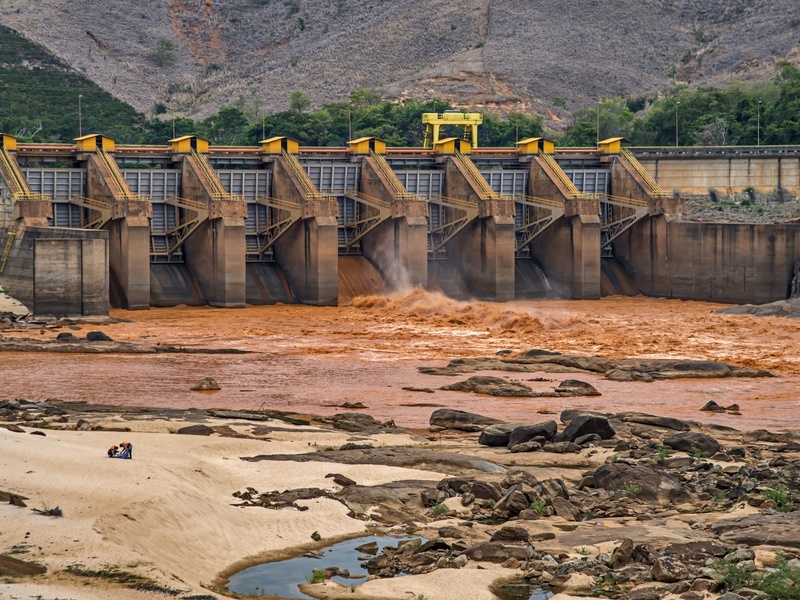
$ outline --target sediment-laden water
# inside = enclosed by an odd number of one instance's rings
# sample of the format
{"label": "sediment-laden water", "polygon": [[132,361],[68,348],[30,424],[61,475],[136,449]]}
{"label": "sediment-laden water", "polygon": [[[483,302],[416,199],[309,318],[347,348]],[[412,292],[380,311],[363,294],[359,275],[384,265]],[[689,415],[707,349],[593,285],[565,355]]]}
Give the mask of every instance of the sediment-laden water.
{"label": "sediment-laden water", "polygon": [[[186,307],[111,312],[132,322],[100,327],[116,340],[199,347],[240,348],[254,353],[241,355],[114,355],[6,353],[0,359],[3,397],[46,398],[161,407],[215,407],[257,409],[261,407],[319,413],[337,413],[341,403],[361,401],[376,418],[391,418],[404,427],[425,428],[434,404],[515,420],[542,420],[540,413],[578,407],[609,412],[635,410],[728,425],[744,429],[800,427],[796,390],[800,381],[800,321],[778,318],[715,314],[724,305],[663,299],[612,297],[597,301],[535,301],[504,303],[460,302],[420,290],[405,295],[356,297],[349,307],[279,305],[229,309]],[[773,370],[778,377],[770,379],[725,379],[657,381],[653,383],[608,382],[597,375],[502,373],[543,391],[572,376],[591,382],[603,395],[591,398],[495,398],[436,389],[457,379],[418,373],[418,366],[445,365],[451,358],[490,355],[502,350],[522,351],[532,348],[610,357],[674,357],[715,360]],[[711,399],[723,405],[738,403],[743,416],[701,413],[698,409]],[[207,375],[219,380],[223,390],[215,393],[190,392],[190,384]],[[30,331],[12,334],[54,338],[56,330],[41,334]],[[436,392],[405,391],[402,387],[429,388]],[[98,326],[83,326],[84,333]]]}

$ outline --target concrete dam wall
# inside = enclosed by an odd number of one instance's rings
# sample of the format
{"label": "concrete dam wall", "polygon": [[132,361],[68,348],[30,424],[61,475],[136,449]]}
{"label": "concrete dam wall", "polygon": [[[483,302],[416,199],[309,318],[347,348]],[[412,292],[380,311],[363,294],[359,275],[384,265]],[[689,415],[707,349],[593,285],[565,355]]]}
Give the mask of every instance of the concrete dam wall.
{"label": "concrete dam wall", "polygon": [[97,135],[86,138],[75,147],[26,145],[5,149],[0,189],[5,219],[0,225],[0,249],[7,264],[0,281],[36,312],[56,314],[104,314],[110,305],[127,309],[207,304],[224,307],[295,302],[316,305],[346,304],[356,295],[375,294],[416,285],[459,299],[501,301],[547,297],[591,299],[607,295],[641,293],[666,297],[731,302],[768,302],[786,297],[794,265],[800,258],[796,225],[753,225],[681,222],[682,195],[706,193],[713,187],[722,193],[781,193],[784,201],[800,190],[800,147],[766,155],[762,149],[698,155],[695,149],[641,149],[640,161],[613,138],[596,149],[548,149],[539,139],[527,140],[517,149],[471,149],[468,143],[453,137],[450,148],[388,150],[372,137],[355,141],[350,149],[301,149],[289,137],[266,140],[262,148],[209,148],[207,142],[192,135],[174,140],[173,147],[115,147],[112,139]]}
{"label": "concrete dam wall", "polygon": [[615,245],[615,256],[624,267],[641,293],[649,296],[737,303],[764,303],[787,298],[793,274],[794,265],[800,260],[800,224],[777,224],[771,225],[712,223],[667,222],[663,219],[648,219],[629,230]]}

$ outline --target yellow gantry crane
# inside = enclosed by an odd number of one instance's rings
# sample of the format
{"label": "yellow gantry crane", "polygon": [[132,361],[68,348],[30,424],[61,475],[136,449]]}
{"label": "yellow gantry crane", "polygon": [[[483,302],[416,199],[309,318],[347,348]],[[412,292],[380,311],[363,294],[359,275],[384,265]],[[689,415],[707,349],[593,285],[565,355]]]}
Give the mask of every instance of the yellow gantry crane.
{"label": "yellow gantry crane", "polygon": [[440,127],[449,125],[463,127],[464,131],[463,138],[470,142],[473,147],[478,147],[478,125],[482,124],[483,116],[481,113],[465,113],[455,110],[449,110],[442,113],[423,113],[422,118],[422,122],[426,127],[424,142],[424,148],[432,148],[440,141]]}

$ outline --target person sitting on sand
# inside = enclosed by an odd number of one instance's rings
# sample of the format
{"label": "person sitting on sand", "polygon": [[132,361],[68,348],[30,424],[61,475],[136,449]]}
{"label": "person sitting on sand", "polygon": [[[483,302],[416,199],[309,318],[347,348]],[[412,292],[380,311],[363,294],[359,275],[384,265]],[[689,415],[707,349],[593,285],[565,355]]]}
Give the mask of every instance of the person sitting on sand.
{"label": "person sitting on sand", "polygon": [[108,450],[108,457],[113,458],[117,457],[118,455],[118,448],[116,445],[112,445]]}
{"label": "person sitting on sand", "polygon": [[132,443],[125,441],[120,444],[120,449],[119,458],[128,459],[132,459]]}

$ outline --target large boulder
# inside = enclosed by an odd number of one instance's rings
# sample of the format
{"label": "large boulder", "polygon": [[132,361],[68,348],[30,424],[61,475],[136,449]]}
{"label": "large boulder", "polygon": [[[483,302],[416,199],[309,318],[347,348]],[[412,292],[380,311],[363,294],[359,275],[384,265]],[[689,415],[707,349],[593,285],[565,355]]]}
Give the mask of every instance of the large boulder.
{"label": "large boulder", "polygon": [[516,428],[511,432],[507,446],[510,447],[530,441],[538,437],[542,437],[549,441],[557,434],[557,425],[555,421],[550,420],[544,422],[532,425],[523,425]]}
{"label": "large boulder", "polygon": [[574,396],[601,396],[600,392],[590,384],[576,379],[569,379],[561,382],[554,390],[557,395],[565,397]]}
{"label": "large boulder", "polygon": [[450,390],[470,392],[489,395],[507,397],[531,397],[535,395],[532,389],[527,385],[517,382],[508,381],[501,378],[490,376],[474,376],[464,381],[443,386],[441,390]]}
{"label": "large boulder", "polygon": [[688,422],[673,418],[634,412],[624,412],[616,415],[614,418],[620,421],[630,423],[635,423],[679,431],[689,431],[692,425]]}
{"label": "large boulder", "polygon": [[490,425],[501,423],[503,421],[469,412],[446,408],[436,410],[432,413],[429,421],[431,428],[451,429],[470,432],[474,432],[481,431]]}
{"label": "large boulder", "polygon": [[591,477],[593,487],[613,491],[626,491],[641,500],[668,504],[674,501],[681,501],[686,495],[680,480],[671,475],[642,464],[631,465],[626,463],[617,462],[603,465],[596,470]]}
{"label": "large boulder", "polygon": [[683,432],[664,439],[664,445],[679,451],[691,453],[699,451],[703,453],[707,456],[711,456],[715,454],[720,450],[721,446],[719,442],[710,436],[699,432]]}
{"label": "large boulder", "polygon": [[478,542],[466,550],[465,553],[470,560],[491,562],[496,563],[502,563],[511,558],[515,558],[522,561],[530,559],[533,555],[533,548],[527,544],[511,544],[500,541]]}
{"label": "large boulder", "polygon": [[479,438],[479,444],[492,447],[507,446],[512,432],[517,428],[526,424],[518,423],[501,423],[494,425],[490,425],[483,429]]}
{"label": "large boulder", "polygon": [[720,541],[729,545],[736,545],[759,546],[764,545],[794,548],[800,548],[800,512],[789,512],[791,513],[763,514],[757,514],[718,521],[710,525],[711,530],[719,537]]}
{"label": "large boulder", "polygon": [[599,435],[601,439],[609,439],[615,436],[615,431],[611,426],[607,418],[599,416],[587,415],[580,415],[572,419],[561,433],[554,437],[554,441],[559,442],[572,442],[579,437],[590,434],[595,434]]}

